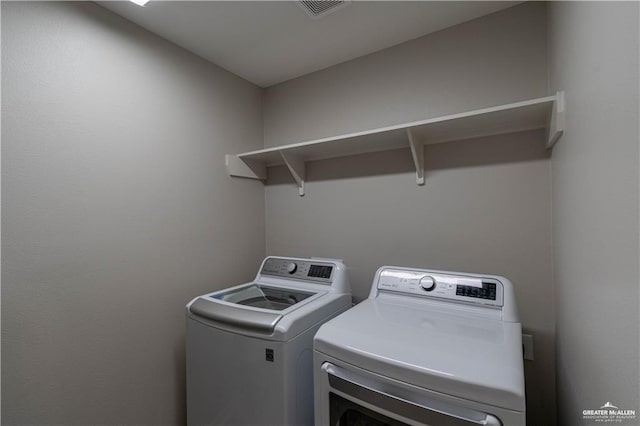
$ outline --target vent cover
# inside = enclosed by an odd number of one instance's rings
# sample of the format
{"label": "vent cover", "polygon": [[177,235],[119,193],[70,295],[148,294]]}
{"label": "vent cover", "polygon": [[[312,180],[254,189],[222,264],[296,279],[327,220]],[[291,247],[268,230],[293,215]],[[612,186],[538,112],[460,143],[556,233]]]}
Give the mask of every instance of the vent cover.
{"label": "vent cover", "polygon": [[314,1],[302,0],[298,2],[308,15],[314,18],[319,18],[325,16],[338,10],[345,6],[349,3],[349,0],[316,0]]}

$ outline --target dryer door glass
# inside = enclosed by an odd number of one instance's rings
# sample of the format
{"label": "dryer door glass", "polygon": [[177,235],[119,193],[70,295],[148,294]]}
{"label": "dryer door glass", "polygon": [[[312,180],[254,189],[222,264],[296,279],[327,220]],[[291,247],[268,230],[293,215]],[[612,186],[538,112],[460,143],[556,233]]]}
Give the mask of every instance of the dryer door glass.
{"label": "dryer door glass", "polygon": [[237,304],[273,310],[283,310],[300,302],[315,294],[311,292],[281,288],[270,287],[254,284],[245,287],[213,296],[217,299]]}
{"label": "dryer door glass", "polygon": [[330,426],[407,426],[407,424],[388,417],[363,407],[353,402],[339,396],[330,392]]}

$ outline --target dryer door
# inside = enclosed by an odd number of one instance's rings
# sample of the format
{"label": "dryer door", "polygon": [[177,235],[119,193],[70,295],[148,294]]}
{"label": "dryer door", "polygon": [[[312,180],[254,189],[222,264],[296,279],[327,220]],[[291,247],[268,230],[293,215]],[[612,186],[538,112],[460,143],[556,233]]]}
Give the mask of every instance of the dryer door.
{"label": "dryer door", "polygon": [[379,382],[327,362],[322,365],[322,371],[327,374],[329,386],[329,425],[341,426],[367,424],[373,426],[383,425],[396,426],[408,425],[421,426],[467,426],[476,425],[499,426],[503,425],[499,419],[493,415],[464,407],[442,402],[422,395],[412,394],[390,383]]}

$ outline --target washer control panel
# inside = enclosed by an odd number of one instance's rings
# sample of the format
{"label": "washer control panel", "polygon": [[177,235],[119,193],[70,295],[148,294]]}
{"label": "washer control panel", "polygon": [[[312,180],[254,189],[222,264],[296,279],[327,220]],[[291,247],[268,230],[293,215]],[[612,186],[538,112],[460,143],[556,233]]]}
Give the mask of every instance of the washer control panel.
{"label": "washer control panel", "polygon": [[503,284],[495,278],[463,275],[453,275],[444,273],[389,269],[385,269],[380,273],[377,285],[378,290],[401,293],[415,296],[439,299],[499,307],[503,306]]}
{"label": "washer control panel", "polygon": [[311,260],[273,258],[268,258],[264,263],[260,274],[300,280],[305,280],[319,282],[331,283],[334,269],[334,264]]}

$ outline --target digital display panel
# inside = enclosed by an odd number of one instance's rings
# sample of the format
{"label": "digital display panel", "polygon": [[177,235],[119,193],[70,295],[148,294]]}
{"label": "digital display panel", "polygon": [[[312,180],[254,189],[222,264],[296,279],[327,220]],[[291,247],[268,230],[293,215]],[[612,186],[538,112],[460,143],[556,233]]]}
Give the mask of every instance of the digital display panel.
{"label": "digital display panel", "polygon": [[331,266],[311,265],[309,269],[309,271],[307,275],[309,277],[321,278],[325,278],[327,279],[331,277],[331,275],[333,267]]}
{"label": "digital display panel", "polygon": [[483,299],[496,300],[496,284],[483,282],[482,284],[482,288],[474,286],[460,285],[456,285],[456,295],[460,296],[464,296]]}

